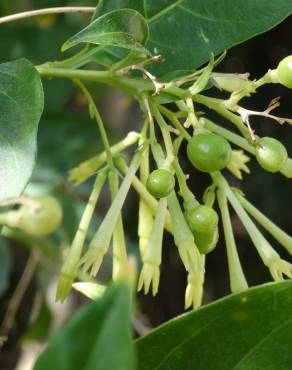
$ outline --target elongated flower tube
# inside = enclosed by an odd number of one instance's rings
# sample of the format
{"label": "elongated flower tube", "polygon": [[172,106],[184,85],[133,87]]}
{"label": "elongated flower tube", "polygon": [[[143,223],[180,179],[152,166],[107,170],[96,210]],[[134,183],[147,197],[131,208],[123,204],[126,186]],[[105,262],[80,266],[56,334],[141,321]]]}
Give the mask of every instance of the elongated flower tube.
{"label": "elongated flower tube", "polygon": [[[72,168],[69,172],[69,181],[73,182],[77,185],[81,184],[94,174],[102,165],[106,163],[107,155],[106,151],[103,152],[83,162],[76,167]],[[134,131],[133,132],[129,132],[125,138],[116,144],[111,147],[111,152],[113,156],[121,152],[138,141],[140,134]]]}
{"label": "elongated flower tube", "polygon": [[289,252],[292,256],[292,237],[285,232],[283,230],[270,220],[243,196],[239,192],[235,192],[236,197],[237,197],[242,205],[249,214],[261,225]]}
{"label": "elongated flower tube", "polygon": [[56,300],[63,301],[68,294],[71,288],[72,284],[78,273],[78,265],[91,219],[98,199],[103,186],[106,179],[106,172],[100,172],[97,176],[90,196],[87,204],[84,211],[77,230],[72,243],[70,250],[63,264],[60,277],[58,283],[56,295]]}
{"label": "elongated flower tube", "polygon": [[161,263],[162,255],[162,244],[164,227],[164,223],[166,214],[167,206],[167,199],[162,197],[159,201],[156,215],[155,219],[149,240],[147,244],[143,258],[143,265],[138,284],[138,291],[144,287],[145,294],[147,294],[152,282],[152,294],[155,296],[158,290],[160,275],[159,267]]}
{"label": "elongated flower tube", "polygon": [[141,161],[143,148],[136,152],[132,160],[127,173],[115,198],[111,206],[93,238],[85,255],[81,259],[79,265],[82,266],[83,270],[88,271],[91,267],[91,275],[95,276],[98,272],[105,254],[108,250],[111,238],[118,218],[136,172],[138,170]]}
{"label": "elongated flower tube", "polygon": [[[139,248],[142,259],[150,236],[153,225],[153,218],[152,211],[148,204],[144,201],[142,197],[140,197],[139,202],[138,230],[139,244]],[[144,152],[140,168],[140,180],[145,187],[147,180],[149,174],[149,147]]]}
{"label": "elongated flower tube", "polygon": [[139,247],[141,257],[143,258],[148,241],[151,234],[151,232],[153,225],[153,218],[152,211],[151,209],[143,199],[140,199],[139,204],[139,212],[138,225]]}
{"label": "elongated flower tube", "polygon": [[195,244],[193,235],[187,223],[180,206],[176,195],[173,190],[167,198],[168,202],[168,206],[171,219],[173,236],[174,236],[174,240],[179,252],[182,261],[186,269],[190,273],[197,273],[198,271],[203,269],[201,262],[200,254],[196,245]]}
{"label": "elongated flower tube", "polygon": [[[127,262],[127,255],[124,231],[122,218],[121,211],[118,216],[117,222],[114,229],[113,236],[113,267],[112,276],[114,281],[118,280],[125,269]],[[112,199],[113,202],[118,192],[119,184],[118,172],[114,171],[110,171],[108,175],[110,188]]]}
{"label": "elongated flower tube", "polygon": [[235,242],[230,217],[227,201],[226,195],[219,189],[217,192],[217,197],[219,206],[221,213],[226,246],[229,272],[230,282],[230,288],[232,293],[237,293],[248,289],[248,285],[242,269]]}
{"label": "elongated flower tube", "polygon": [[204,266],[205,262],[205,255],[200,255],[202,269],[199,269],[197,272],[193,273],[189,273],[187,279],[188,283],[186,288],[185,297],[185,309],[187,309],[192,306],[193,306],[193,310],[201,306],[203,297],[203,288],[205,272]]}
{"label": "elongated flower tube", "polygon": [[279,255],[272,247],[257,228],[244,209],[224,178],[220,173],[215,173],[217,174],[213,174],[215,180],[222,191],[226,194],[227,198],[231,204],[244,226],[253,242],[263,262],[269,269],[272,276],[275,281],[283,280],[283,274],[292,279],[292,265],[286,261],[281,259]]}

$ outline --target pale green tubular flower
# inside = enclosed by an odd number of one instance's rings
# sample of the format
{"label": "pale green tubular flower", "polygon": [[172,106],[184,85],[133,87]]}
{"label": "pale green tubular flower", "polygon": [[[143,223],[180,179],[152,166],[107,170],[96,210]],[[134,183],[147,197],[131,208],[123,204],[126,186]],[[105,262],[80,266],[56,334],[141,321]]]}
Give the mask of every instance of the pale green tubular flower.
{"label": "pale green tubular flower", "polygon": [[292,254],[292,237],[289,235],[268,218],[245,198],[240,192],[236,191],[235,194],[238,199],[247,212],[261,225],[288,251],[291,256]]}
{"label": "pale green tubular flower", "polygon": [[110,242],[121,210],[131,185],[136,172],[139,168],[142,156],[143,149],[136,151],[136,152],[132,160],[127,173],[116,196],[109,209],[106,215],[94,236],[85,255],[80,260],[79,264],[85,272],[91,269],[91,275],[95,276],[98,272],[104,257],[104,256],[108,250]]}
{"label": "pale green tubular flower", "polygon": [[[113,267],[112,276],[114,282],[119,279],[125,269],[127,262],[127,255],[124,231],[122,218],[121,211],[118,216],[117,222],[113,234],[113,239],[112,243],[113,249]],[[115,197],[118,192],[119,186],[119,176],[117,171],[110,171],[108,175],[109,180],[109,184],[111,192],[112,201],[114,201]]]}
{"label": "pale green tubular flower", "polygon": [[272,276],[275,281],[279,281],[284,279],[283,274],[292,279],[292,265],[286,261],[280,258],[279,254],[276,252],[255,225],[244,209],[224,178],[220,173],[215,173],[217,174],[213,174],[216,182],[219,187],[226,195],[228,200],[231,204],[244,226],[247,231],[261,258],[263,262],[269,269]]}
{"label": "pale green tubular flower", "polygon": [[190,273],[196,273],[200,270],[204,269],[202,265],[201,257],[198,249],[195,243],[193,235],[190,229],[184,216],[180,206],[176,195],[173,190],[167,198],[168,202],[168,206],[171,219],[172,227],[172,231],[174,238],[175,243],[178,249],[180,257],[186,269]]}
{"label": "pale green tubular flower", "polygon": [[226,246],[227,252],[228,265],[230,281],[230,288],[232,293],[237,293],[248,289],[248,285],[243,272],[237,250],[234,238],[230,217],[226,196],[222,190],[218,189],[217,193],[217,197],[219,206],[221,213]]}
{"label": "pale green tubular flower", "polygon": [[98,199],[103,186],[107,176],[105,172],[100,172],[97,176],[88,202],[83,213],[80,223],[72,243],[71,247],[61,270],[61,274],[59,279],[57,288],[56,299],[62,301],[66,298],[71,288],[72,284],[78,273],[78,265],[91,219]]}
{"label": "pale green tubular flower", "polygon": [[149,238],[150,238],[151,232],[153,225],[153,218],[152,211],[151,209],[143,199],[140,199],[139,204],[139,212],[138,225],[139,247],[141,257],[143,258]]}
{"label": "pale green tubular flower", "polygon": [[158,289],[160,276],[160,272],[159,267],[161,263],[162,255],[162,244],[165,218],[167,209],[167,199],[162,197],[159,201],[155,218],[152,230],[142,259],[143,261],[143,265],[138,284],[138,291],[144,287],[145,294],[147,294],[150,288],[152,282],[152,294],[156,296]]}
{"label": "pale green tubular flower", "polygon": [[[151,232],[153,225],[153,214],[151,209],[147,202],[144,201],[142,197],[140,197],[139,204],[138,227],[139,247],[141,258],[143,258],[144,254]],[[144,152],[140,168],[140,179],[142,184],[146,187],[146,182],[149,175],[149,147]]]}
{"label": "pale green tubular flower", "polygon": [[185,309],[187,309],[192,306],[194,310],[195,309],[201,306],[203,297],[203,288],[205,272],[204,266],[205,262],[205,255],[200,255],[201,263],[202,268],[197,271],[198,272],[193,273],[189,273],[187,279],[188,283],[186,288],[185,297]]}

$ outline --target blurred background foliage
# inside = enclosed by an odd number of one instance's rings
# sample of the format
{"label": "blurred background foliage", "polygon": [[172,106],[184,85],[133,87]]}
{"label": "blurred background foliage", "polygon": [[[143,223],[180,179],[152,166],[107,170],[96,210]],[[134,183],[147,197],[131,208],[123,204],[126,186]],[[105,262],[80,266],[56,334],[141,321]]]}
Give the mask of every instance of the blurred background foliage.
{"label": "blurred background foliage", "polygon": [[[85,299],[77,293],[73,293],[64,305],[54,304],[54,292],[63,253],[71,241],[92,184],[91,180],[78,188],[71,185],[66,178],[68,170],[82,161],[102,150],[97,127],[89,118],[85,101],[70,81],[60,79],[44,80],[45,98],[45,111],[39,127],[37,164],[27,191],[31,194],[52,193],[60,199],[65,213],[63,225],[53,238],[40,244],[41,254],[38,259],[34,275],[24,296],[10,331],[9,339],[0,354],[0,369],[14,369],[18,362],[24,364],[23,349],[27,343],[39,343],[46,339],[48,333],[54,331]],[[63,58],[59,48],[65,40],[89,22],[89,15],[68,14],[40,17],[0,26],[0,63],[23,57],[29,58],[35,65]],[[223,72],[251,72],[251,78],[258,78],[264,74],[268,68],[274,68],[283,57],[292,53],[291,44],[292,23],[290,17],[274,29],[230,50],[225,59],[216,70]],[[178,257],[170,235],[165,235],[160,290],[155,298],[139,294],[139,317],[144,329],[161,323],[183,312],[183,306],[186,275]],[[233,184],[240,187],[251,201],[288,232],[292,234],[291,211],[291,181],[281,176],[264,173],[253,159],[250,163],[251,175],[245,175],[241,183],[229,177]],[[90,85],[91,90],[96,98],[106,124],[111,143],[118,141],[130,130],[139,130],[141,126],[141,114],[136,104],[122,93],[103,85]],[[29,258],[32,243],[19,236],[17,242],[0,238],[0,318],[2,322],[10,300]],[[229,293],[228,271],[223,238],[221,233],[218,247],[207,257],[205,292],[205,302],[209,302]],[[238,246],[244,270],[251,285],[260,284],[270,279],[269,273],[261,262],[256,251],[238,220],[234,218],[233,222]],[[281,95],[281,107],[277,109],[278,115],[292,117],[292,93],[278,84],[264,87],[250,99],[243,101],[244,106],[256,110],[264,110],[272,98]],[[56,6],[75,5],[95,6],[97,1],[81,0],[77,2],[44,0],[0,0],[0,16],[31,9]],[[138,198],[132,190],[123,209],[129,252],[137,255],[137,220]],[[267,119],[255,117],[252,121],[253,126],[258,134],[278,137],[286,146],[292,157],[292,134],[291,127],[279,125]],[[200,199],[204,190],[210,181],[208,177],[195,171],[186,160],[184,149],[181,159],[185,172],[191,174],[190,183],[194,192]],[[98,206],[91,234],[109,205],[107,189]],[[101,272],[100,280],[110,279],[111,261],[109,257]],[[223,125],[229,125],[210,112],[210,117]],[[209,95],[218,96],[218,91],[210,90]],[[19,365],[18,369],[25,369],[24,365]],[[45,254],[48,249],[54,253]],[[284,257],[284,252],[278,248]],[[18,360],[20,355],[23,361]]]}

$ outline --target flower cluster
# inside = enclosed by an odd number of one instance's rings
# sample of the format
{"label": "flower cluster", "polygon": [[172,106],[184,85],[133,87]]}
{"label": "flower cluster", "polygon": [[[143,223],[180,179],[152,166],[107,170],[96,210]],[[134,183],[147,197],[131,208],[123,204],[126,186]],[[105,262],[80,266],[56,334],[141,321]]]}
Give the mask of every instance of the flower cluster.
{"label": "flower cluster", "polygon": [[[230,288],[233,293],[249,288],[238,255],[229,212],[229,204],[233,208],[249,235],[263,262],[269,268],[273,280],[282,280],[285,276],[292,277],[292,265],[282,259],[258,229],[254,220],[266,229],[288,252],[292,255],[292,238],[283,231],[252,205],[238,189],[230,187],[221,171],[227,169],[240,180],[243,172],[249,173],[247,153],[254,156],[261,167],[270,173],[279,172],[288,178],[292,178],[292,163],[283,144],[274,138],[268,137],[259,138],[251,127],[249,119],[253,114],[266,116],[283,123],[290,120],[270,115],[270,111],[279,105],[277,99],[263,113],[250,111],[238,105],[241,99],[254,93],[261,86],[267,83],[279,83],[292,88],[292,56],[283,59],[276,70],[269,70],[260,80],[250,81],[247,75],[220,74],[212,71],[217,62],[212,58],[208,66],[189,76],[161,85],[152,77],[154,94],[144,92],[137,96],[144,115],[144,124],[140,133],[131,132],[120,143],[110,146],[101,118],[89,92],[81,82],[76,81],[88,101],[91,114],[96,120],[103,140],[105,151],[92,158],[70,171],[69,179],[78,185],[95,175],[96,179],[70,250],[63,264],[56,297],[64,301],[80,271],[88,272],[93,276],[97,275],[104,258],[112,244],[113,265],[112,279],[117,280],[127,264],[127,252],[121,211],[131,185],[140,195],[138,231],[140,255],[143,264],[137,284],[137,288],[147,293],[151,290],[153,295],[157,293],[159,286],[164,231],[171,233],[187,275],[185,307],[198,307],[202,303],[206,256],[213,251],[217,244],[219,235],[218,224],[221,217],[226,245],[230,278]],[[187,142],[187,155],[195,170],[209,173],[211,182],[200,202],[188,186],[188,177],[180,166],[179,153],[183,142]],[[108,181],[111,194],[111,205],[85,252],[84,243],[94,210],[103,186]],[[240,133],[236,134],[211,121],[197,109],[199,105],[212,110],[232,123]],[[201,94],[208,84],[231,93],[229,98],[225,100],[212,98]],[[128,146],[137,144],[137,148],[129,165],[121,154]],[[158,132],[162,135],[163,142],[158,142]],[[144,67],[128,69],[129,74],[132,69],[143,71]],[[125,175],[120,184],[120,172]],[[165,103],[173,103],[171,110]],[[150,169],[152,161],[156,168]],[[239,149],[232,149],[234,144]],[[163,96],[164,90],[169,94]],[[218,211],[215,210],[217,200]]]}

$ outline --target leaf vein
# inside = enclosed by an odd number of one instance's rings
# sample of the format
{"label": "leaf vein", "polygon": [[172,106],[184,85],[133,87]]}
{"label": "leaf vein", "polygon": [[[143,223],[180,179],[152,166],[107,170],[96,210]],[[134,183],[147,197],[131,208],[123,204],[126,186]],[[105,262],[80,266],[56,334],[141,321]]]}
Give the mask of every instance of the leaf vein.
{"label": "leaf vein", "polygon": [[267,334],[252,348],[241,358],[237,364],[235,364],[234,370],[241,364],[258,348],[269,338],[283,328],[288,325],[292,322],[292,318],[282,324],[278,327],[273,329]]}
{"label": "leaf vein", "polygon": [[154,15],[150,18],[148,19],[148,23],[150,23],[159,18],[173,9],[179,6],[185,0],[177,0],[177,1],[170,5]]}

